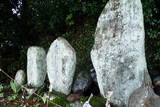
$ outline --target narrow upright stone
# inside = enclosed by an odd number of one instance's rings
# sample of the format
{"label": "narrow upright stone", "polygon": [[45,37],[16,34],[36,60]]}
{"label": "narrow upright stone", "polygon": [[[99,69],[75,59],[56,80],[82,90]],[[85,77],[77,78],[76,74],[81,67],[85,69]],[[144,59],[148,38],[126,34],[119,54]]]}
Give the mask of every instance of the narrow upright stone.
{"label": "narrow upright stone", "polygon": [[70,93],[71,89],[71,87],[75,70],[76,62],[76,55],[75,51],[69,43],[63,38],[59,37],[52,43],[49,49],[47,56],[47,71],[50,83],[49,91],[50,89],[50,91],[54,90],[62,93],[67,95],[68,94]]}
{"label": "narrow upright stone", "polygon": [[140,0],[110,0],[106,5],[99,18],[95,34],[95,43],[93,48],[91,52],[91,57],[95,70],[96,70],[98,82],[101,94],[105,97],[107,97],[107,92],[109,91],[113,91],[113,94],[111,98],[111,102],[115,104],[127,106],[129,97],[134,91],[146,84],[145,82],[149,82],[150,84],[150,79],[149,77],[147,81],[145,81],[146,76],[150,76],[148,74],[146,63],[144,45],[144,27],[143,18],[142,5]]}
{"label": "narrow upright stone", "polygon": [[27,77],[28,85],[32,85],[31,86],[36,88],[41,86],[44,83],[46,75],[46,54],[44,49],[40,47],[31,47],[28,49],[27,56]]}

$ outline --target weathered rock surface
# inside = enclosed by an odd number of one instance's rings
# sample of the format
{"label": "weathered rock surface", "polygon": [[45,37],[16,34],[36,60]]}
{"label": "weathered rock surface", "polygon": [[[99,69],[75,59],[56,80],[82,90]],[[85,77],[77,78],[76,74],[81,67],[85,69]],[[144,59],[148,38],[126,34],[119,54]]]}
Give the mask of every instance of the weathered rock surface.
{"label": "weathered rock surface", "polygon": [[17,85],[22,85],[26,83],[26,75],[24,71],[22,70],[18,70],[15,76],[15,81],[19,84]]}
{"label": "weathered rock surface", "polygon": [[49,49],[47,56],[47,71],[50,83],[49,91],[50,89],[50,91],[54,90],[66,94],[66,95],[70,93],[71,89],[71,87],[75,70],[76,62],[76,55],[75,51],[69,43],[63,38],[59,37],[52,43]]}
{"label": "weathered rock surface", "polygon": [[133,92],[129,99],[129,103],[128,107],[159,107],[160,105],[160,97],[156,95],[155,94],[153,91],[154,90],[150,87],[146,86],[147,87],[143,87],[139,88]]}
{"label": "weathered rock surface", "polygon": [[92,79],[89,73],[85,72],[80,72],[74,82],[72,89],[73,93],[75,93],[79,92],[83,93],[89,89],[92,83]]}
{"label": "weathered rock surface", "polygon": [[91,70],[90,72],[92,80],[96,83],[97,83],[97,76],[95,70]]}
{"label": "weathered rock surface", "polygon": [[[124,107],[128,105],[128,100],[130,95],[136,90],[141,87],[145,84],[145,76],[149,74],[148,73],[146,63],[144,45],[144,29],[143,18],[142,5],[140,0],[110,0],[106,5],[99,18],[96,30],[95,37],[95,43],[93,48],[91,52],[91,58],[95,69],[97,74],[97,78],[101,94],[105,97],[107,97],[107,92],[109,91],[113,91],[113,94],[111,98],[111,102],[115,104],[125,105]],[[150,78],[149,81],[150,83]]]}
{"label": "weathered rock surface", "polygon": [[46,54],[44,49],[40,47],[31,47],[28,49],[27,56],[27,77],[28,85],[31,85],[33,87],[38,87],[42,86],[45,80],[46,74]]}

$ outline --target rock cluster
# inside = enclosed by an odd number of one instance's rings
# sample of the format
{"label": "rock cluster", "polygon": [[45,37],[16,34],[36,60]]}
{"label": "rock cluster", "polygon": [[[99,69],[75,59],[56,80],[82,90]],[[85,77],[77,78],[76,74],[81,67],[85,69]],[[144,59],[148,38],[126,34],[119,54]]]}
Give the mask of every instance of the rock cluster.
{"label": "rock cluster", "polygon": [[50,91],[54,90],[65,94],[69,94],[71,90],[71,87],[75,70],[76,62],[76,55],[75,51],[69,43],[63,38],[59,37],[52,43],[46,56],[45,50],[43,48],[37,47],[31,47],[28,49],[27,56],[27,75],[28,85],[30,85],[33,87],[37,88],[43,85],[43,84],[45,80],[46,74],[48,74],[50,85],[49,89]]}
{"label": "rock cluster", "polygon": [[[158,107],[160,104],[160,98],[155,95],[151,86],[151,80],[148,73],[146,61],[145,57],[144,42],[144,27],[143,18],[142,5],[140,0],[109,0],[101,14],[98,20],[97,26],[95,34],[95,42],[93,48],[91,52],[91,57],[94,68],[96,73],[92,72],[89,76],[82,73],[79,73],[72,87],[73,78],[75,73],[76,63],[76,52],[69,43],[65,39],[60,37],[55,40],[51,45],[47,54],[47,56],[43,48],[37,47],[29,47],[27,54],[27,76],[28,84],[36,88],[42,86],[45,80],[46,74],[48,74],[50,84],[49,89],[50,91],[54,90],[62,93],[67,95],[71,92],[71,88],[74,93],[78,93],[80,91],[84,92],[85,90],[89,89],[89,86],[93,83],[98,83],[99,88],[101,93],[103,97],[108,98],[107,93],[109,92],[113,92],[113,94],[110,98],[111,103],[119,107]],[[19,84],[23,84],[23,72],[19,71],[16,75],[16,80]],[[155,86],[160,86],[160,76],[153,80]],[[70,100],[79,99],[81,95],[76,94],[67,98]],[[89,99],[83,106],[90,106]]]}

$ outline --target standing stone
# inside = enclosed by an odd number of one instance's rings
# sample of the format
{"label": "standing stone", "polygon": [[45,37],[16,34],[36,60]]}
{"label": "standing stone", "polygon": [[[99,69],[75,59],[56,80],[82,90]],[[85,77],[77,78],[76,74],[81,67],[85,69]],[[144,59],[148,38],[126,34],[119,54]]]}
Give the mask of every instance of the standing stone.
{"label": "standing stone", "polygon": [[63,38],[59,37],[52,43],[49,49],[47,56],[47,71],[50,83],[49,91],[50,89],[50,91],[54,90],[66,94],[66,95],[70,93],[71,89],[71,87],[75,70],[76,62],[76,55],[75,51],[69,43]]}
{"label": "standing stone", "polygon": [[95,70],[96,70],[98,82],[101,94],[105,97],[107,97],[107,92],[109,91],[113,91],[113,94],[111,98],[111,102],[115,104],[122,105],[123,105],[123,107],[127,106],[129,97],[135,90],[143,86],[146,82],[151,82],[149,77],[148,80],[149,81],[145,81],[145,76],[149,76],[148,73],[146,63],[144,45],[144,27],[143,18],[142,5],[140,0],[110,0],[106,5],[99,18],[95,34],[95,43],[93,48],[91,52],[91,57]]}
{"label": "standing stone", "polygon": [[17,85],[21,85],[25,84],[26,80],[26,75],[24,71],[22,70],[18,70],[15,76],[15,81],[19,84]]}
{"label": "standing stone", "polygon": [[28,49],[27,56],[27,77],[28,85],[32,85],[31,86],[36,88],[40,87],[44,83],[46,75],[46,54],[44,49],[40,47],[31,47]]}

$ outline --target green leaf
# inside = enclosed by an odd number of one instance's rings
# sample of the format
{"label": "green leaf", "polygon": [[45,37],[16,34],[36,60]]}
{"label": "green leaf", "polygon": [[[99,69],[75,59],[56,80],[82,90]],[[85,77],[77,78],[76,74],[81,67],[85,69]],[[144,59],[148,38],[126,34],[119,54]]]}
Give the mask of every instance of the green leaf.
{"label": "green leaf", "polygon": [[70,15],[67,15],[66,19],[67,21],[72,19],[73,18],[73,14],[68,14]]}
{"label": "green leaf", "polygon": [[71,104],[67,104],[66,107],[75,107]]}
{"label": "green leaf", "polygon": [[2,86],[4,85],[0,84],[0,93],[2,91],[4,87]]}
{"label": "green leaf", "polygon": [[16,81],[11,81],[10,83],[11,89],[12,89],[14,93],[18,93],[19,92],[21,88],[20,87]]}
{"label": "green leaf", "polygon": [[39,107],[40,105],[41,104],[37,104],[33,107]]}
{"label": "green leaf", "polygon": [[11,101],[11,100],[15,100],[17,96],[15,93],[14,95],[10,96],[8,96],[8,100]]}
{"label": "green leaf", "polygon": [[4,93],[0,93],[0,97],[4,97]]}

